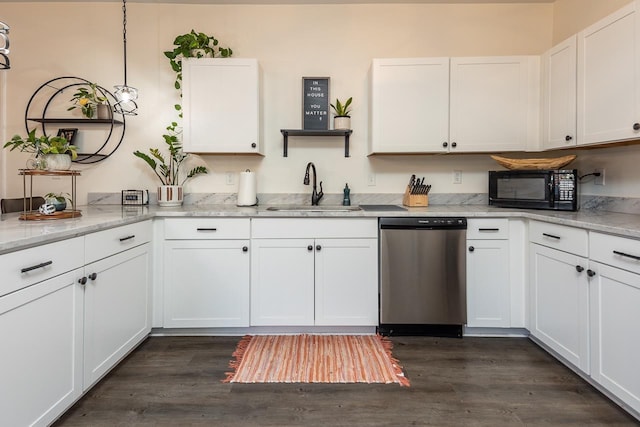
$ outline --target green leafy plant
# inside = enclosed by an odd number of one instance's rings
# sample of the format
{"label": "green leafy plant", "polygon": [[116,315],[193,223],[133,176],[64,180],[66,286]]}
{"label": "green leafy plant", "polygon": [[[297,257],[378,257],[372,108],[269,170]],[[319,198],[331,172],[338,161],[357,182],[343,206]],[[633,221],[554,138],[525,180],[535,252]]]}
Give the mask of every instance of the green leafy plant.
{"label": "green leafy plant", "polygon": [[150,155],[136,150],[133,154],[142,159],[150,166],[163,185],[183,185],[189,179],[201,174],[208,174],[207,168],[203,166],[197,166],[190,170],[182,180],[180,180],[180,169],[182,164],[190,154],[184,153],[176,131],[177,126],[177,122],[173,122],[166,128],[168,133],[163,135],[169,154],[168,161],[159,149],[155,148],[149,149]]}
{"label": "green leafy plant", "polygon": [[180,90],[182,79],[182,58],[191,57],[195,57],[199,58],[207,56],[224,58],[232,56],[233,52],[231,48],[226,48],[218,46],[219,42],[214,36],[210,36],[204,33],[196,31],[192,29],[191,32],[177,36],[173,43],[176,47],[172,50],[163,53],[169,59],[171,67],[176,74],[176,79],[174,85],[176,89]]}
{"label": "green leafy plant", "polygon": [[79,87],[77,91],[70,100],[75,104],[67,109],[67,111],[80,107],[83,115],[88,118],[93,118],[97,110],[97,105],[106,102],[107,98],[98,93],[99,90],[96,84],[89,82],[88,87]]}
{"label": "green leafy plant", "polygon": [[45,135],[38,137],[35,136],[36,130],[35,128],[29,132],[27,138],[24,138],[18,135],[14,135],[12,139],[5,143],[3,147],[8,148],[12,151],[18,149],[23,152],[33,153],[37,156],[41,154],[69,154],[74,161],[77,157],[77,147],[71,144],[62,136],[49,137]]}
{"label": "green leafy plant", "polygon": [[71,205],[73,202],[69,193],[53,193],[51,192],[44,195],[45,200],[46,199],[54,199],[59,203],[65,203],[67,200]]}
{"label": "green leafy plant", "polygon": [[350,117],[350,114],[349,116],[351,110],[349,108],[352,102],[352,97],[349,97],[344,104],[338,99],[336,99],[336,103],[334,104],[330,104],[334,111],[336,117]]}

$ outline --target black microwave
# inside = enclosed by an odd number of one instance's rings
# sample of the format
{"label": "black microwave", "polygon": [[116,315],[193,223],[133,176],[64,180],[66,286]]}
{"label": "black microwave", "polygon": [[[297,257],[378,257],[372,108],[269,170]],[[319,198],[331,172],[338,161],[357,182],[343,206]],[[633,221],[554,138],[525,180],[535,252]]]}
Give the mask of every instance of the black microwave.
{"label": "black microwave", "polygon": [[574,211],[578,209],[577,196],[578,184],[577,169],[571,170],[517,170],[489,171],[489,205],[502,207]]}

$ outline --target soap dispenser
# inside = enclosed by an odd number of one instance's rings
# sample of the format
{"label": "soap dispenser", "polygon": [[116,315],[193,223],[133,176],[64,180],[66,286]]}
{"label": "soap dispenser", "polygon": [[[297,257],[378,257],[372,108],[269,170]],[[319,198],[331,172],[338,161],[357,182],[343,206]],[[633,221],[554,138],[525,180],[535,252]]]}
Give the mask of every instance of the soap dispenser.
{"label": "soap dispenser", "polygon": [[345,206],[349,206],[351,205],[350,198],[350,190],[348,186],[348,183],[346,183],[343,192],[343,200],[342,205]]}

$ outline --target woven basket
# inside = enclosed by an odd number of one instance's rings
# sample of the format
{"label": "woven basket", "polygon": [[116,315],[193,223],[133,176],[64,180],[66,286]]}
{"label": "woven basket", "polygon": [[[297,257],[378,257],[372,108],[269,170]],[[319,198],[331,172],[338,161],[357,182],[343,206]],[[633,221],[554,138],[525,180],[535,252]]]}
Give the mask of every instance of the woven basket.
{"label": "woven basket", "polygon": [[515,170],[533,170],[556,169],[562,168],[572,162],[578,156],[574,155],[569,155],[556,158],[541,158],[519,159],[512,159],[495,155],[491,155],[492,158],[505,168]]}

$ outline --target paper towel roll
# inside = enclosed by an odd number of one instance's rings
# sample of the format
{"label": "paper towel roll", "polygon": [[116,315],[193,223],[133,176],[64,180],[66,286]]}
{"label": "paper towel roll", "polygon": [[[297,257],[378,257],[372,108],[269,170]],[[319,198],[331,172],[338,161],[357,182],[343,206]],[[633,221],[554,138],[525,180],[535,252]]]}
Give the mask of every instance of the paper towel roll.
{"label": "paper towel roll", "polygon": [[246,171],[240,173],[238,193],[237,196],[237,206],[253,206],[258,204],[257,196],[257,190],[256,177],[254,173],[247,169]]}

